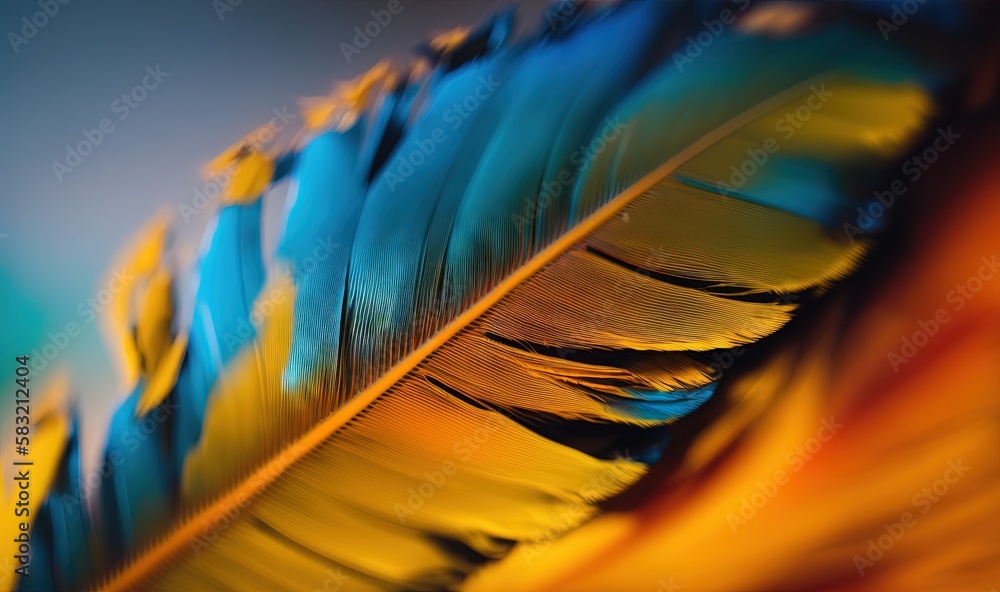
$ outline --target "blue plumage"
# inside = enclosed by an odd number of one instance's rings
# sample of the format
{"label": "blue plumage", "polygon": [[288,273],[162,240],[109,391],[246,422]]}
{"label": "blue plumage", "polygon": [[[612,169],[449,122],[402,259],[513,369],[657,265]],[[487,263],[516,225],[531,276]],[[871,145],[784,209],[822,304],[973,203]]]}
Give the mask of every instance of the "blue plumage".
{"label": "blue plumage", "polygon": [[261,249],[261,203],[259,199],[247,204],[233,204],[222,208],[206,235],[208,239],[199,261],[199,270],[188,349],[171,399],[177,407],[172,442],[172,455],[175,475],[181,475],[187,451],[198,442],[208,398],[222,369],[243,347],[252,347],[256,329],[251,315],[254,300],[264,284],[265,273]]}

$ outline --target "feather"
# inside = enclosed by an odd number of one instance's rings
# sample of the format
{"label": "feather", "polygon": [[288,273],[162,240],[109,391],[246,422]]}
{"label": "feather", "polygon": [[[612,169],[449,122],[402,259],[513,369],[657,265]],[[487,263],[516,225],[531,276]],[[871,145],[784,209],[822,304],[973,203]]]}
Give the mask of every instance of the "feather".
{"label": "feather", "polygon": [[[364,180],[358,173],[358,153],[363,124],[359,123],[345,134],[328,131],[311,140],[298,156],[292,178],[288,208],[278,254],[287,265],[287,269],[295,281],[297,291],[294,339],[284,381],[289,392],[297,392],[303,376],[322,383],[334,380],[334,376],[324,377],[323,368],[337,368],[338,354],[337,345],[340,335],[349,250],[364,200]],[[322,323],[315,323],[316,311],[325,319]]]}
{"label": "feather", "polygon": [[110,350],[122,355],[121,382],[127,388],[132,388],[142,373],[142,364],[134,333],[135,321],[135,308],[134,301],[143,295],[141,289],[148,278],[159,266],[168,239],[169,217],[160,213],[135,236],[119,258],[121,262],[115,266],[123,278],[131,279],[122,297],[114,299],[110,304],[108,319],[104,328],[111,339]]}
{"label": "feather", "polygon": [[[423,114],[403,133],[395,158],[425,146],[456,101],[475,94],[494,75],[500,86],[405,177],[391,158],[360,200],[350,159],[333,159],[330,150],[352,143],[353,130],[329,131],[312,141],[299,160],[298,181],[283,244],[293,261],[321,228],[352,245],[350,261],[329,263],[303,281],[273,280],[265,298],[273,305],[255,345],[242,348],[208,399],[203,437],[183,468],[183,503],[195,513],[110,582],[110,588],[176,589],[223,582],[238,587],[309,586],[334,567],[363,588],[437,589],[454,587],[476,566],[507,553],[513,542],[555,536],[588,519],[599,502],[636,481],[666,442],[658,426],[675,421],[711,396],[713,376],[690,353],[737,347],[774,332],[789,320],[794,305],[744,298],[748,294],[792,294],[826,285],[848,273],[864,249],[825,230],[842,213],[843,187],[832,184],[807,210],[796,209],[790,186],[731,198],[698,179],[710,168],[698,157],[764,138],[775,118],[812,95],[818,68],[852,80],[835,90],[851,104],[881,92],[891,105],[879,143],[837,142],[842,125],[857,125],[852,108],[834,109],[787,154],[800,168],[840,167],[836,180],[865,169],[857,163],[900,150],[929,110],[915,70],[884,49],[835,30],[817,41],[759,39],[719,41],[704,63],[745,72],[744,61],[807,55],[682,125],[667,115],[704,102],[711,90],[696,76],[680,82],[672,63],[635,85],[670,12],[659,3],[630,3],[594,19],[560,42],[493,52],[436,81]],[[596,452],[568,433],[575,424],[606,426],[612,446],[635,442],[637,454],[616,458],[606,447]],[[572,151],[607,134],[599,122],[620,117],[628,130],[584,163],[573,163]],[[285,394],[282,384],[299,343],[324,344],[297,375],[296,397]],[[575,164],[565,200],[542,205],[538,189]],[[345,299],[321,314],[301,297],[313,281]],[[312,323],[340,322],[340,331],[309,339],[298,317],[312,313]],[[338,195],[311,230],[296,209]],[[595,39],[628,30],[630,41],[594,54]],[[862,45],[851,56],[829,51],[847,38]],[[551,64],[588,64],[554,73]],[[527,211],[528,224],[505,224]],[[348,214],[361,207],[356,228]],[[236,460],[222,469],[213,458]],[[316,361],[328,365],[317,380]],[[830,141],[830,153],[812,147]]]}
{"label": "feather", "polygon": [[222,369],[243,343],[248,342],[256,332],[251,320],[253,302],[264,283],[264,269],[260,246],[260,227],[261,201],[257,199],[251,203],[228,205],[219,212],[199,263],[199,273],[186,355],[179,374],[172,398],[177,411],[173,437],[173,456],[179,471],[188,449],[198,441],[207,398]]}
{"label": "feather", "polygon": [[[64,459],[75,432],[68,417],[60,408],[68,393],[69,381],[65,373],[59,372],[29,399],[37,398],[43,403],[18,404],[24,409],[18,409],[16,417],[28,417],[27,411],[32,411],[26,455],[4,460],[1,476],[3,485],[0,489],[0,506],[3,510],[0,525],[8,535],[3,540],[2,547],[4,554],[4,577],[2,581],[5,590],[12,590],[30,579],[35,570],[31,564],[36,554],[49,552],[37,566],[41,580],[46,578],[44,569],[58,558],[67,558],[62,549],[55,549],[55,542],[65,544],[70,541],[47,535],[53,518],[61,518],[48,510],[32,511],[37,507],[46,508],[53,493],[59,495],[67,485],[66,481],[60,482],[60,472],[65,469]],[[27,541],[18,541],[22,534],[31,541],[35,535],[36,529],[40,529],[37,539],[40,545],[32,550],[31,556],[25,551],[33,546]],[[22,390],[18,397],[26,396]]]}
{"label": "feather", "polygon": [[516,11],[513,5],[506,9],[499,11],[484,23],[474,28],[458,27],[434,36],[427,43],[419,45],[414,49],[415,53],[428,59],[434,64],[439,66],[443,72],[450,72],[473,60],[498,50],[508,42],[512,33]]}
{"label": "feather", "polygon": [[[101,465],[108,474],[101,483],[100,494],[101,519],[98,526],[105,551],[110,558],[123,557],[129,550],[147,543],[159,532],[159,525],[168,519],[174,509],[172,494],[175,481],[169,464],[167,431],[158,427],[162,422],[162,416],[172,404],[165,401],[145,415],[138,414],[136,409],[145,388],[145,382],[141,381],[130,395],[118,408],[112,417]],[[149,467],[159,467],[158,471],[150,471]]]}
{"label": "feather", "polygon": [[[57,474],[45,502],[41,507],[35,525],[32,529],[33,545],[31,576],[19,580],[21,590],[45,592],[50,590],[79,588],[90,578],[90,567],[93,561],[90,552],[89,540],[92,535],[92,528],[83,493],[83,477],[80,466],[79,421],[74,412],[64,449],[58,462]],[[52,569],[52,565],[59,565],[60,569]]]}
{"label": "feather", "polygon": [[[1000,577],[997,492],[1000,485],[998,393],[1000,389],[1000,281],[994,275],[971,300],[945,298],[958,285],[996,273],[986,267],[997,247],[1000,148],[993,139],[1000,125],[994,115],[974,129],[959,118],[954,127],[969,131],[933,171],[907,194],[914,220],[906,230],[914,239],[900,241],[901,250],[869,266],[814,316],[776,340],[773,352],[718,389],[716,419],[688,432],[685,453],[650,477],[643,492],[615,504],[615,509],[545,549],[545,560],[528,565],[530,547],[477,574],[465,587],[470,592],[643,590],[659,580],[662,588],[740,592],[748,590],[989,590]],[[933,332],[911,358],[899,356],[902,340],[911,336]]]}
{"label": "feather", "polygon": [[[483,563],[501,558],[517,543],[552,540],[596,515],[598,503],[634,484],[667,446],[670,426],[713,396],[719,374],[705,356],[754,342],[779,330],[795,311],[795,298],[819,291],[850,272],[866,246],[832,232],[856,204],[851,190],[909,142],[931,112],[933,75],[895,49],[840,25],[803,39],[724,32],[690,65],[668,54],[694,16],[681,5],[638,0],[593,10],[530,40],[508,42],[509,19],[502,15],[466,37],[438,44],[446,56],[431,79],[387,84],[380,103],[371,99],[385,77],[378,70],[344,89],[348,110],[320,103],[308,118],[314,134],[301,150],[281,162],[245,143],[222,156],[238,165],[199,262],[194,317],[171,392],[142,401],[142,381],[116,415],[108,450],[155,403],[175,410],[102,494],[122,546],[96,582],[109,589],[311,589],[335,572],[358,589],[453,589]],[[265,279],[260,248],[260,196],[288,168],[292,178],[277,273]],[[782,131],[774,124],[806,104],[813,126],[802,123],[750,182],[732,190],[715,182]],[[163,364],[173,355],[163,339],[146,342],[141,346]],[[822,102],[825,83],[840,103]],[[150,313],[150,326],[162,325],[162,315]],[[142,480],[150,465],[163,470]]]}

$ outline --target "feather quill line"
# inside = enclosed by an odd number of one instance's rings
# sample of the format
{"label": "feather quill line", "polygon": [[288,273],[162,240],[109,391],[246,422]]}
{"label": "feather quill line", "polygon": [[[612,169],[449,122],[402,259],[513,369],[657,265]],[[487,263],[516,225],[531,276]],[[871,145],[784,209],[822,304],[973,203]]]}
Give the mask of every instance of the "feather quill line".
{"label": "feather quill line", "polygon": [[403,359],[376,381],[285,449],[276,457],[245,478],[241,484],[203,510],[191,516],[181,525],[105,584],[102,590],[114,592],[132,589],[157,570],[166,560],[183,551],[191,539],[195,537],[218,517],[226,515],[243,505],[263,491],[289,467],[325,442],[354,417],[375,402],[380,396],[415,369],[422,361],[481,316],[514,289],[594,231],[639,196],[653,188],[687,161],[726,137],[798,96],[814,84],[829,76],[831,72],[824,72],[781,92],[745,111],[704,135],[640,179],[564,234],[502,281],[478,301]]}

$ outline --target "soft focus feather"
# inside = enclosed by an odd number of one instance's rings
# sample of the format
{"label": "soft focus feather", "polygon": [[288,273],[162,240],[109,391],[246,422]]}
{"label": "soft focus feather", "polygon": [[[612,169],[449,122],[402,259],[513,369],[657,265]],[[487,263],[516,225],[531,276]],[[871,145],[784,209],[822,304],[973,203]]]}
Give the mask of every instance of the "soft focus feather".
{"label": "soft focus feather", "polygon": [[[38,558],[36,582],[43,586],[32,590],[43,590],[51,580],[55,562],[62,561],[86,574],[87,564],[68,560],[73,553],[87,553],[88,541],[76,536],[71,523],[81,519],[80,508],[65,508],[60,505],[65,492],[74,486],[68,473],[72,471],[70,457],[77,455],[75,424],[62,409],[69,389],[69,378],[62,371],[34,394],[45,403],[29,403],[31,417],[29,455],[3,458],[0,491],[0,526],[7,534],[0,546],[4,554],[1,584],[5,590],[11,590],[20,582],[32,582],[31,578],[19,578],[18,567],[35,574],[35,565],[27,566],[28,560],[15,557],[22,554],[21,542],[15,539],[22,533],[22,523],[31,528],[29,535],[33,541],[31,562]],[[53,533],[53,523],[63,522],[71,538],[65,539]],[[23,486],[29,499],[19,497]],[[74,576],[70,575],[66,581],[72,584]],[[27,471],[28,477],[24,478],[20,471]],[[16,416],[27,417],[23,410]],[[40,506],[38,500],[47,500]],[[30,463],[18,466],[17,462]]]}
{"label": "soft focus feather", "polygon": [[[295,153],[279,159],[244,141],[227,150],[212,167],[236,166],[225,202],[206,234],[194,284],[194,316],[182,331],[168,332],[169,275],[154,273],[132,346],[165,371],[139,379],[113,420],[105,459],[121,453],[127,460],[100,488],[102,564],[94,581],[110,589],[310,589],[333,572],[347,577],[350,589],[452,589],[485,562],[502,558],[518,543],[553,539],[593,517],[600,502],[634,484],[663,453],[670,425],[709,400],[720,376],[707,357],[770,336],[788,321],[796,307],[849,273],[866,248],[835,232],[878,167],[909,144],[929,116],[936,77],[902,50],[838,24],[806,37],[786,38],[727,30],[690,66],[669,56],[695,15],[683,5],[639,0],[585,12],[530,40],[511,43],[509,11],[478,28],[431,45],[436,72],[388,85],[379,102],[369,95],[387,75],[378,68],[309,112],[309,126],[318,128]],[[292,179],[275,273],[265,279],[261,245],[261,194],[289,171]],[[722,186],[747,150],[779,136],[782,147],[749,183]],[[774,122],[815,101],[810,122],[783,139]],[[127,435],[151,420],[164,425],[134,447]]]}

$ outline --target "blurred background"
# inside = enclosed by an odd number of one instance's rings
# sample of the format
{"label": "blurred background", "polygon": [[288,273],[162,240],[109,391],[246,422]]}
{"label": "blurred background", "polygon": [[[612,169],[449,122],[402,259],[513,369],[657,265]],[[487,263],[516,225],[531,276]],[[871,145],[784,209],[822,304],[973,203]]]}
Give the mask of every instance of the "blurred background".
{"label": "blurred background", "polygon": [[[389,0],[302,1],[178,0],[139,3],[119,0],[90,5],[54,0],[0,2],[0,28],[6,40],[0,51],[0,175],[5,181],[0,192],[0,322],[0,371],[13,375],[13,359],[52,344],[59,352],[47,365],[42,354],[32,380],[36,390],[63,369],[72,377],[71,390],[80,397],[81,434],[85,468],[97,461],[110,413],[125,396],[116,383],[117,375],[101,336],[102,316],[118,285],[110,271],[129,239],[161,210],[175,217],[181,270],[190,269],[200,237],[217,207],[218,182],[201,177],[202,166],[243,135],[276,117],[283,130],[279,143],[300,129],[297,98],[325,95],[334,81],[351,79],[389,55],[405,64],[411,49],[434,33],[475,22],[507,3],[490,0],[400,0],[400,11],[363,47],[355,27],[364,29],[375,11],[385,10]],[[265,200],[265,257],[272,252],[286,190],[282,183]],[[519,1],[520,27],[536,28],[547,4],[544,0]],[[0,436],[10,429],[12,406],[0,406]],[[80,325],[80,334],[64,339],[61,334],[72,321]],[[4,381],[0,396],[13,396],[13,385]]]}

